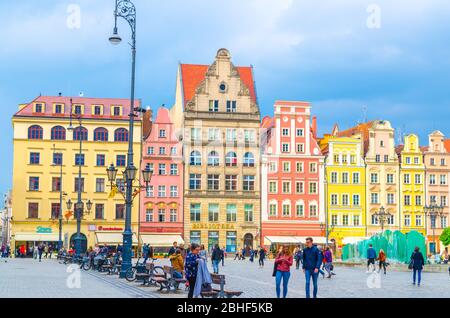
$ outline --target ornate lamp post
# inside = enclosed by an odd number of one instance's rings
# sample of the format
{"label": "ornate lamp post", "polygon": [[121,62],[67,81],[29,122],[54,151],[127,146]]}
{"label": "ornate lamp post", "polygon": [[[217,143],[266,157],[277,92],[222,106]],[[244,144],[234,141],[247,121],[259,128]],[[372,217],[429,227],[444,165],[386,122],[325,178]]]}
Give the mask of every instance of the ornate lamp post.
{"label": "ornate lamp post", "polygon": [[382,233],[384,232],[384,225],[388,222],[388,218],[392,215],[390,213],[386,211],[384,207],[382,206],[378,212],[373,214],[379,221],[381,225]]}
{"label": "ornate lamp post", "polygon": [[[123,260],[121,270],[120,277],[124,278],[127,270],[132,266],[131,254],[132,246],[132,240],[131,219],[133,195],[133,182],[137,174],[137,170],[133,162],[133,139],[134,119],[137,115],[134,112],[146,112],[143,109],[134,107],[135,97],[135,84],[136,62],[136,9],[133,3],[129,0],[116,0],[116,4],[114,14],[115,22],[113,34],[108,40],[114,45],[121,43],[122,39],[118,34],[117,22],[118,18],[122,18],[126,20],[130,26],[132,35],[131,37],[132,61],[131,84],[131,95],[130,102],[131,102],[129,118],[129,141],[127,159],[127,166],[124,174],[126,181],[125,203],[126,203],[125,227],[123,235],[123,251],[122,258]],[[117,170],[112,166],[113,170],[108,169],[108,177],[112,185],[115,179],[112,174],[117,174]]]}
{"label": "ornate lamp post", "polygon": [[86,203],[86,210],[85,207],[84,208],[85,204],[80,198],[74,205],[71,199],[69,199],[66,203],[68,211],[71,211],[73,205],[74,206],[75,214],[77,221],[77,231],[75,239],[74,237],[75,249],[75,254],[77,258],[79,258],[81,253],[81,235],[80,231],[81,225],[81,220],[84,215],[86,215],[90,214],[92,207],[93,204],[89,199]]}
{"label": "ornate lamp post", "polygon": [[54,154],[53,162],[52,166],[59,166],[60,168],[59,186],[60,190],[59,215],[58,213],[59,229],[58,245],[58,249],[59,251],[62,247],[62,231],[63,217],[62,213],[63,197],[67,194],[63,192],[62,187],[63,167],[63,165],[62,160],[57,161],[55,155],[59,155],[62,159],[62,153],[55,153],[55,144],[54,146],[54,150],[53,154]]}
{"label": "ornate lamp post", "polygon": [[426,217],[429,216],[433,235],[434,251],[435,254],[437,250],[436,238],[435,237],[436,221],[437,217],[442,217],[444,208],[442,205],[437,205],[436,200],[432,198],[430,205],[424,207],[424,212]]}

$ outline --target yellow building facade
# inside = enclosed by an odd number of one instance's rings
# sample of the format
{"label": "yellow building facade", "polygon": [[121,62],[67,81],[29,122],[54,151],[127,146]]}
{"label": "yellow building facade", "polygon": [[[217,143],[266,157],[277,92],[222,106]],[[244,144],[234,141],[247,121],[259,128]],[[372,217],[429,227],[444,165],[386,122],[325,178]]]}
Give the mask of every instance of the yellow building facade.
{"label": "yellow building facade", "polygon": [[330,240],[335,240],[338,246],[356,242],[366,237],[366,180],[365,165],[363,157],[363,143],[360,137],[342,137],[328,136],[321,143],[327,155],[326,160],[326,203],[329,228],[329,236]]}
{"label": "yellow building facade", "polygon": [[425,166],[423,160],[423,154],[419,145],[419,139],[417,135],[412,134],[404,137],[404,146],[397,147],[397,151],[400,157],[400,197],[401,225],[401,231],[406,233],[414,229],[425,236],[425,217],[424,213],[425,195]]}
{"label": "yellow building facade", "polygon": [[[85,240],[84,248],[96,245],[116,245],[121,243],[125,220],[124,198],[119,194],[110,199],[110,190],[106,170],[109,164],[114,163],[119,169],[118,179],[125,168],[128,145],[128,126],[129,100],[121,99],[106,99],[55,97],[40,96],[29,104],[20,105],[12,120],[14,132],[14,152],[12,201],[11,242],[12,251],[23,245],[30,251],[34,246],[41,242],[57,246],[59,238],[59,214],[63,215],[62,240],[66,248],[70,246],[76,232],[76,220],[72,211],[68,210],[66,202],[70,199],[73,203],[77,203],[77,188],[80,183],[84,203],[90,200],[93,204],[89,214],[84,215],[81,225],[81,233]],[[141,120],[136,120],[134,131],[134,164],[139,169],[141,153]],[[137,246],[139,197],[133,206],[132,225],[135,236],[132,241]],[[82,179],[78,184],[79,164],[81,165]],[[80,138],[82,139],[82,156],[79,156]],[[60,203],[60,194],[61,190],[63,194],[62,205]],[[81,130],[78,118],[81,118]],[[70,111],[74,114],[71,120]]]}

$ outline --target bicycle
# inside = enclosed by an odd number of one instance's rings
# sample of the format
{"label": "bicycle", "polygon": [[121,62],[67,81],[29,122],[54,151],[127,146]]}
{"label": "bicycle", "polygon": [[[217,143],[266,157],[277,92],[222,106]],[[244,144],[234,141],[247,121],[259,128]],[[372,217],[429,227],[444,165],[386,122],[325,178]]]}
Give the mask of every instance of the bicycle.
{"label": "bicycle", "polygon": [[[133,266],[126,271],[125,277],[127,281],[132,282],[136,280],[136,273],[138,268],[142,268],[143,266],[145,269],[146,263],[143,263],[145,262],[140,263],[140,257],[137,261],[136,265]],[[160,266],[154,266],[151,274],[154,275],[161,275],[161,273],[164,273],[163,268]],[[158,259],[154,258],[150,258],[151,261],[150,264],[154,264],[154,262]]]}

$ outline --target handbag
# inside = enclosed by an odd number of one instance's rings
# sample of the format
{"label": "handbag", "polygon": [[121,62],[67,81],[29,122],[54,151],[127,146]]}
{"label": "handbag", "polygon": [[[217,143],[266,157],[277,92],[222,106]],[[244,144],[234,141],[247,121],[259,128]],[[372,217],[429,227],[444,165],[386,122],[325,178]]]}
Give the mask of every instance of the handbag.
{"label": "handbag", "polygon": [[275,262],[274,265],[272,277],[276,277],[277,269],[277,265]]}
{"label": "handbag", "polygon": [[210,292],[212,291],[212,287],[211,284],[207,283],[203,283],[201,287],[201,292]]}
{"label": "handbag", "polygon": [[409,265],[408,264],[408,269],[411,270],[414,268],[414,261],[415,260],[411,259]]}

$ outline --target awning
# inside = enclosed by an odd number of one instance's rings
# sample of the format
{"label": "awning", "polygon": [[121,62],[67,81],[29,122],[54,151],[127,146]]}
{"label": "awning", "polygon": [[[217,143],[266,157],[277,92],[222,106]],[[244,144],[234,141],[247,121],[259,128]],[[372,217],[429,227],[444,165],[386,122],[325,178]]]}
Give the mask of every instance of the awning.
{"label": "awning", "polygon": [[173,243],[176,242],[179,244],[184,244],[184,241],[180,235],[174,234],[141,234],[140,237],[143,244],[148,244],[153,247],[169,247],[173,246]]}
{"label": "awning", "polygon": [[[121,232],[96,232],[97,243],[100,244],[110,244],[112,245],[123,244],[123,233]],[[133,233],[133,238],[132,236],[133,241],[132,245],[138,245],[138,241],[137,237],[135,233]]]}
{"label": "awning", "polygon": [[[326,237],[311,237],[313,240],[313,244],[326,244]],[[305,244],[307,236],[303,237],[295,237],[300,243]],[[329,241],[330,243],[330,240]]]}
{"label": "awning", "polygon": [[15,234],[15,241],[18,242],[26,242],[30,241],[39,242],[58,242],[59,240],[59,236],[56,232],[56,234],[52,233],[31,233],[19,232]]}
{"label": "awning", "polygon": [[359,242],[362,241],[366,240],[368,238],[362,237],[346,237],[344,238],[342,243],[345,245],[346,244],[354,244]]}
{"label": "awning", "polygon": [[267,236],[265,237],[264,238],[264,243],[265,245],[278,244],[299,244],[300,242],[295,237],[289,236]]}

